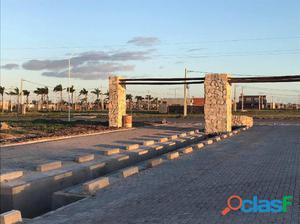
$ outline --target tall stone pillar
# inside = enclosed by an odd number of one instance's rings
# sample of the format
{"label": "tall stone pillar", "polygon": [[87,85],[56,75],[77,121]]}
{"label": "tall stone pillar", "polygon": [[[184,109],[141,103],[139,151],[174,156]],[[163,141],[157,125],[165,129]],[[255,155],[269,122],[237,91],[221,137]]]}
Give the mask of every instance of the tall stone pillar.
{"label": "tall stone pillar", "polygon": [[122,116],[126,114],[126,89],[125,85],[121,85],[120,86],[119,81],[122,77],[114,76],[113,77],[109,77],[109,127],[114,127],[118,128],[122,127]]}
{"label": "tall stone pillar", "polygon": [[205,91],[204,120],[205,118],[205,132],[208,134],[226,132],[230,132],[232,129],[231,125],[232,121],[231,86],[228,80],[229,75],[225,74],[207,74],[205,77],[204,87]]}

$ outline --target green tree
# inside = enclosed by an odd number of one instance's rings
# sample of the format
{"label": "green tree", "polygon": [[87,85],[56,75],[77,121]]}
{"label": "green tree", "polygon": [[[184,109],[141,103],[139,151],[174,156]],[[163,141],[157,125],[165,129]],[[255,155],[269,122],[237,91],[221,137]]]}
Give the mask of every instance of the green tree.
{"label": "green tree", "polygon": [[87,111],[88,99],[88,92],[84,87],[81,91],[80,89],[79,96],[83,95],[85,97],[81,100],[85,103],[86,106],[85,107]]}
{"label": "green tree", "polygon": [[53,90],[55,92],[59,92],[60,94],[60,100],[59,104],[60,110],[62,110],[63,98],[62,96],[63,88],[61,84],[60,84],[56,86],[55,86]]}
{"label": "green tree", "polygon": [[135,98],[137,103],[137,107],[140,111],[141,107],[141,102],[145,99],[141,96],[136,96]]}
{"label": "green tree", "polygon": [[100,101],[99,98],[101,94],[102,96],[102,93],[100,89],[99,88],[95,88],[92,92],[91,90],[91,93],[96,95],[96,99],[95,104],[97,105],[97,109],[99,109],[99,105]]}
{"label": "green tree", "polygon": [[72,86],[67,88],[67,92],[71,94],[71,102],[73,105],[74,101],[74,94],[75,90],[73,84]]}

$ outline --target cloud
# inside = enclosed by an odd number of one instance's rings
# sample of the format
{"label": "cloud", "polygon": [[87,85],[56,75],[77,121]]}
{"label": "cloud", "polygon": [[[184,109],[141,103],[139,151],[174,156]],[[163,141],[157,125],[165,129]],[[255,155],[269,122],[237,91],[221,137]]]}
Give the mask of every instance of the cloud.
{"label": "cloud", "polygon": [[16,69],[19,69],[19,65],[18,64],[10,63],[11,64],[6,64],[0,67],[3,69],[10,70]]}
{"label": "cloud", "polygon": [[[94,80],[105,79],[109,76],[109,72],[110,73],[129,71],[133,71],[135,67],[134,65],[125,65],[118,63],[104,63],[92,62],[83,66],[79,66],[71,68],[71,77],[83,80]],[[64,70],[62,71],[56,71],[58,72],[53,71],[43,72],[42,74],[43,76],[52,77],[67,78],[68,76],[68,70]]]}
{"label": "cloud", "polygon": [[183,64],[185,62],[181,61],[177,61],[177,62],[174,63],[176,64]]}
{"label": "cloud", "polygon": [[186,50],[189,52],[193,52],[202,51],[208,48],[194,48],[192,49]]}
{"label": "cloud", "polygon": [[137,46],[151,46],[156,45],[160,43],[160,40],[158,38],[154,37],[136,37],[132,39],[127,42],[127,43],[136,45]]}
{"label": "cloud", "polygon": [[[120,61],[118,62],[125,61],[141,61],[151,59],[150,52],[151,54],[152,50],[148,50],[146,51],[127,51],[115,52],[93,51],[80,53],[79,55],[71,58],[71,67],[77,67],[91,62],[108,61]],[[63,59],[59,60],[31,60],[23,63],[22,67],[27,70],[31,70],[38,71],[45,70],[58,71],[64,69],[68,67],[68,59]]]}

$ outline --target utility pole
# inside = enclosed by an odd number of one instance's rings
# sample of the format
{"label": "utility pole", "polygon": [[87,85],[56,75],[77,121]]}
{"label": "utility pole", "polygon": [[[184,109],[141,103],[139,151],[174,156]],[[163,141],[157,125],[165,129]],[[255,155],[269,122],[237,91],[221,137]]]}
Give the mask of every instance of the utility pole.
{"label": "utility pole", "polygon": [[235,83],[234,85],[234,109],[235,113],[237,109],[236,98],[236,89],[237,87]]}
{"label": "utility pole", "polygon": [[70,97],[70,88],[71,88],[70,84],[71,68],[71,59],[69,56],[68,65],[68,84],[69,88],[68,97],[68,120],[70,123],[71,119],[71,112]]}
{"label": "utility pole", "polygon": [[185,80],[184,83],[185,81],[184,88],[184,117],[188,116],[187,115],[187,86],[186,82],[187,74],[187,70],[185,67],[185,77],[184,75]]}
{"label": "utility pole", "polygon": [[242,87],[242,94],[241,92],[242,103],[241,110],[244,111],[244,87]]}
{"label": "utility pole", "polygon": [[18,110],[20,111],[17,111],[22,113],[20,114],[25,114],[24,111],[25,107],[24,109],[23,100],[23,94],[24,96],[23,89],[23,80],[21,77],[20,86],[20,93],[19,93],[21,97],[21,105],[22,106],[18,105]]}
{"label": "utility pole", "polygon": [[258,108],[260,111],[261,109],[261,96],[260,95],[258,96],[259,100],[258,105],[259,103]]}

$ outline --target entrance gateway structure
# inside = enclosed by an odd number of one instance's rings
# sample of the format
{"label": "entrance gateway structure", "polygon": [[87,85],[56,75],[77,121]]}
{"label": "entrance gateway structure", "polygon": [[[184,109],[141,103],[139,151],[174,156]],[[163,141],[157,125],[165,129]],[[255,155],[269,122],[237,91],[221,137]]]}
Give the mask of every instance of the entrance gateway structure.
{"label": "entrance gateway structure", "polygon": [[[214,73],[210,74],[206,74],[205,77],[197,78],[156,78],[134,79],[124,79],[118,76],[113,76],[109,78],[109,127],[113,127],[118,128],[122,127],[122,119],[125,114],[126,116],[126,85],[167,85],[190,84],[204,84],[205,101],[204,108],[205,133],[210,134],[215,133],[230,132],[232,128],[231,87],[231,83],[246,83],[279,82],[300,82],[300,75],[288,76],[273,76],[241,77],[232,77],[228,74]],[[233,120],[241,120],[236,118]]]}
{"label": "entrance gateway structure", "polygon": [[[204,115],[205,121],[205,127],[206,133],[231,132],[231,86],[228,80],[229,75],[225,74],[208,74],[203,78],[199,78],[200,82],[192,82],[188,84],[202,84],[204,79],[205,99]],[[134,83],[129,83],[130,79],[122,79],[122,77],[117,76],[109,77],[109,127],[114,127],[118,128],[122,127],[122,119],[125,114],[126,116],[126,85]],[[176,82],[172,82],[172,84],[183,84]],[[151,79],[150,81],[154,80],[160,81],[160,79]],[[175,81],[183,81],[180,79],[175,79]],[[146,84],[144,83],[139,83],[135,82],[134,84]],[[161,84],[166,84],[165,82],[161,82]],[[185,79],[183,83],[187,83]],[[153,83],[147,83],[150,84],[155,84]]]}

